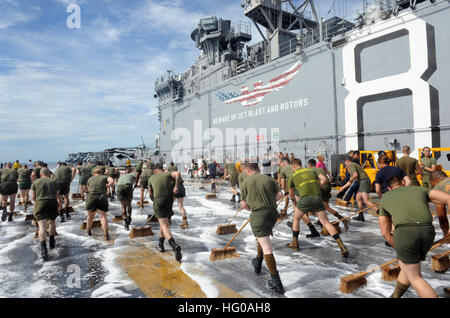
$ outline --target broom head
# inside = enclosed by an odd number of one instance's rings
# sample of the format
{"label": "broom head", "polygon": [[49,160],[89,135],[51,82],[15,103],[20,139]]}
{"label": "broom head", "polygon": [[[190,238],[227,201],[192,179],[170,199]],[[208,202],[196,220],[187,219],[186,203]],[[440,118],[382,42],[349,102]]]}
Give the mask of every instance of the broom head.
{"label": "broom head", "polygon": [[[25,202],[28,204],[26,205],[32,205],[32,202],[30,201]],[[22,206],[24,204],[21,202],[19,202],[19,206]],[[8,204],[9,206],[9,201]]]}
{"label": "broom head", "polygon": [[440,273],[444,273],[450,266],[449,252],[445,252],[445,253],[434,255],[432,255],[431,260],[431,269],[436,272]]}
{"label": "broom head", "polygon": [[17,196],[17,198],[20,198],[20,193],[18,193]]}
{"label": "broom head", "polygon": [[33,214],[29,214],[25,216],[25,221],[33,221],[34,219],[34,215]]}
{"label": "broom head", "polygon": [[200,186],[199,189],[204,189],[205,187],[204,186]]}
{"label": "broom head", "polygon": [[386,281],[396,281],[400,273],[400,267],[397,263],[397,265],[393,267],[387,266],[383,267],[382,270],[382,279]]}
{"label": "broom head", "polygon": [[231,224],[221,225],[220,225],[217,227],[216,234],[220,235],[224,235],[238,232],[236,226],[237,225],[229,223]]}
{"label": "broom head", "polygon": [[[101,226],[101,221],[99,220],[94,220],[92,224],[92,228],[100,228]],[[82,231],[87,229],[87,222],[83,222],[81,226]]]}
{"label": "broom head", "polygon": [[146,204],[150,203],[147,201],[143,201],[142,204],[139,200],[137,203],[137,205],[138,207],[143,208],[145,204]]}
{"label": "broom head", "polygon": [[231,246],[226,249],[219,249],[213,248],[211,252],[210,259],[211,262],[223,260],[227,259],[238,258],[239,256],[237,253],[236,248]]}
{"label": "broom head", "polygon": [[79,199],[78,200],[82,199],[81,193],[73,193],[72,195],[72,199],[75,200]]}
{"label": "broom head", "polygon": [[129,235],[129,238],[136,238],[140,237],[153,236],[154,234],[153,230],[152,232],[152,227],[149,225],[141,227],[132,227],[132,229]]}
{"label": "broom head", "polygon": [[367,281],[365,277],[364,276],[360,277],[355,277],[358,275],[347,275],[349,276],[342,277],[340,282],[340,286],[339,290],[343,293],[351,293],[359,287],[367,285]]}
{"label": "broom head", "polygon": [[340,206],[347,207],[348,207],[349,203],[349,202],[346,201],[338,198],[336,198],[336,204]]}
{"label": "broom head", "polygon": [[[328,236],[330,235],[328,231],[325,226],[323,228],[322,226],[321,234],[324,236]],[[332,224],[336,229],[338,232],[338,234],[341,234],[342,233],[340,227],[339,223],[333,224],[332,222]]]}
{"label": "broom head", "polygon": [[113,223],[120,224],[123,222],[123,218],[120,216],[115,216],[112,221]]}
{"label": "broom head", "polygon": [[213,193],[209,194],[207,194],[205,198],[208,199],[217,198],[217,195]]}

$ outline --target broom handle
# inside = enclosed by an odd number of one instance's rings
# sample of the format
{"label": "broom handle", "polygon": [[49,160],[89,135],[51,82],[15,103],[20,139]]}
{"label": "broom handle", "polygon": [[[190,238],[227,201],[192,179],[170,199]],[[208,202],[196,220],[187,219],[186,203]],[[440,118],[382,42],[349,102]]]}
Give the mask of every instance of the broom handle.
{"label": "broom handle", "polygon": [[237,211],[235,215],[231,218],[230,222],[234,219],[243,208],[241,206]]}
{"label": "broom handle", "polygon": [[[348,193],[350,189],[354,184],[357,180],[356,178],[352,183],[350,187],[348,188],[343,197],[344,199]],[[364,163],[363,162],[362,168],[364,169],[365,164],[366,164],[369,159],[368,157]]]}
{"label": "broom handle", "polygon": [[277,203],[277,207],[286,197],[287,195],[288,197],[288,194],[285,194]]}
{"label": "broom handle", "polygon": [[[383,267],[390,265],[399,261],[398,259],[394,259],[379,266],[368,271],[364,272],[361,273],[356,276],[352,277],[355,278],[359,278],[367,275]],[[447,241],[450,237],[450,235],[446,235],[448,236],[444,238],[435,242],[433,246],[431,247],[429,251],[431,251],[437,248],[446,243],[447,243]]]}
{"label": "broom handle", "polygon": [[224,183],[222,182],[226,179],[224,179],[224,175],[220,178],[219,179],[216,185],[217,186],[218,186],[222,183]]}
{"label": "broom handle", "polygon": [[245,223],[232,238],[225,247],[224,250],[228,248],[232,242],[237,236],[245,227],[250,221],[250,217]]}
{"label": "broom handle", "polygon": [[[340,219],[331,223],[333,225],[345,220],[346,220],[360,213],[365,212],[365,211],[373,208],[375,206],[370,206],[372,207],[366,207],[366,208],[352,214],[346,217]],[[377,205],[380,203],[376,203],[373,205]]]}
{"label": "broom handle", "polygon": [[[274,225],[274,228],[279,224],[282,222],[295,212],[295,208],[294,211],[293,211],[289,214],[287,216],[283,217],[283,219],[278,222]],[[293,206],[293,203],[292,203],[288,206],[287,210],[288,209]]]}

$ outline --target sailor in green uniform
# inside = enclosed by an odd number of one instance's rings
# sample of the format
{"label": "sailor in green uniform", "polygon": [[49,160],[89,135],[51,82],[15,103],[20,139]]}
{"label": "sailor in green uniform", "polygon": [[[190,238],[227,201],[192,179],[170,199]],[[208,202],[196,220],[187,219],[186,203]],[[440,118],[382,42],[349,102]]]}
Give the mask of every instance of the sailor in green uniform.
{"label": "sailor in green uniform", "polygon": [[238,185],[239,174],[236,168],[236,164],[232,162],[228,162],[225,167],[224,175],[224,179],[229,179],[230,181],[230,187],[233,194],[233,195],[230,201],[232,202],[236,202],[236,194],[238,197],[238,204],[241,200],[240,195],[236,188],[236,185]]}
{"label": "sailor in green uniform", "polygon": [[50,249],[55,248],[56,242],[55,238],[56,232],[56,225],[55,221],[58,215],[58,209],[59,205],[57,200],[59,193],[59,188],[60,184],[57,180],[49,178],[51,175],[49,169],[44,168],[40,170],[40,178],[33,182],[31,189],[31,197],[34,202],[34,216],[39,226],[39,230],[38,234],[41,246],[41,255],[45,262],[48,260],[48,254],[46,242],[47,228],[49,228],[49,245]]}
{"label": "sailor in green uniform", "polygon": [[[302,168],[302,164],[300,159],[294,159],[293,161],[292,168],[294,172],[288,181],[289,194],[295,205],[294,220],[292,227],[293,233],[293,242],[288,244],[288,247],[295,250],[299,250],[298,238],[299,234],[299,223],[304,214],[311,212],[315,212],[321,223],[328,231],[338,244],[342,257],[348,257],[349,253],[338,233],[336,229],[328,220],[320,193],[319,185],[323,187],[327,183],[327,178],[316,171],[311,169]],[[293,189],[296,189],[300,197],[298,203]]]}
{"label": "sailor in green uniform", "polygon": [[422,187],[429,189],[433,188],[432,187],[430,183],[430,176],[432,172],[436,170],[437,163],[436,158],[432,157],[431,153],[431,149],[429,147],[425,147],[423,150],[423,154],[424,156],[421,160],[420,167],[422,170]]}
{"label": "sailor in green uniform", "polygon": [[[374,207],[374,204],[369,201],[369,195],[371,191],[371,183],[370,179],[363,168],[357,163],[353,161],[351,157],[347,157],[345,161],[346,168],[350,176],[349,181],[339,190],[338,194],[344,191],[353,184],[353,181],[356,180],[359,182],[359,187],[358,192],[356,197],[357,203],[359,210],[364,210],[364,203],[369,207]],[[365,220],[363,211],[355,218],[355,220],[364,222]]]}
{"label": "sailor in green uniform", "polygon": [[[182,223],[180,226],[181,229],[185,229],[188,227],[188,223],[186,210],[184,207],[184,199],[186,196],[186,191],[184,185],[184,181],[180,174],[179,179],[180,177],[178,192],[174,194],[174,198],[176,199],[179,210],[182,216]],[[172,188],[176,187],[175,186],[175,179],[172,183]],[[178,171],[173,171],[176,172]]]}
{"label": "sailor in green uniform", "polygon": [[[174,214],[172,209],[174,198],[174,194],[178,193],[180,186],[181,176],[180,172],[164,172],[163,168],[160,164],[154,165],[154,175],[149,180],[148,184],[150,197],[153,202],[153,209],[156,217],[160,225],[159,244],[160,252],[164,252],[164,240],[167,239],[173,250],[177,261],[181,262],[182,257],[181,248],[175,241],[169,228],[169,220]],[[173,188],[172,183],[175,178],[175,185]]]}
{"label": "sailor in green uniform", "polygon": [[[308,162],[308,168],[314,170],[319,174],[325,176],[327,181],[324,186],[320,187],[320,195],[323,201],[324,207],[325,205],[325,210],[337,218],[340,219],[345,218],[342,216],[336,211],[330,207],[329,202],[329,201],[331,197],[331,184],[330,180],[324,170],[321,168],[315,167],[317,163],[315,159],[310,159]],[[343,223],[345,230],[348,231],[349,225],[349,220],[344,220]]]}
{"label": "sailor in green uniform", "polygon": [[[115,181],[112,185],[112,186],[109,187],[107,193],[110,195],[108,195],[112,202],[113,201],[116,194],[116,192]],[[116,169],[112,163],[111,165],[107,167],[107,176],[112,178],[113,180],[117,173],[116,174]]]}
{"label": "sailor in green uniform", "polygon": [[132,220],[131,215],[132,217],[132,204],[131,204],[133,197],[133,193],[135,181],[138,174],[133,172],[133,168],[127,168],[126,174],[120,177],[117,186],[117,196],[121,203],[122,209],[122,217],[125,222],[125,229],[128,230]]}
{"label": "sailor in green uniform", "polygon": [[[437,190],[429,190],[422,187],[406,187],[404,181],[397,176],[393,176],[388,181],[388,188],[390,191],[384,194],[379,206],[379,223],[382,234],[388,243],[395,248],[401,271],[398,277],[397,285],[391,298],[399,298],[404,294],[411,284],[420,297],[438,297],[433,289],[423,278],[421,274],[421,266],[420,262],[425,260],[426,255],[433,244],[435,236],[435,230],[432,224],[432,217],[429,207],[429,202],[446,205],[450,205],[450,195],[444,192]],[[394,234],[390,233],[393,224],[395,228]]]}
{"label": "sailor in green uniform", "polygon": [[[287,213],[289,201],[289,190],[287,184],[294,171],[290,163],[291,160],[283,157],[281,160],[281,167],[280,174],[281,186],[286,196],[285,202],[285,206],[281,213],[278,217],[284,217]],[[308,227],[312,233],[306,235],[307,238],[319,237],[320,233],[316,229],[312,223],[307,213],[305,213],[302,218],[304,222]],[[298,202],[299,195],[298,197],[298,191],[294,189],[294,194]],[[292,226],[290,221],[287,226],[291,227]]]}
{"label": "sailor in green uniform", "polygon": [[95,168],[96,168],[100,169],[101,173],[101,175],[105,175],[106,173],[106,169],[104,165],[101,161],[98,161]]}
{"label": "sailor in green uniform", "polygon": [[202,167],[201,174],[202,172],[202,177],[205,178],[207,178],[207,167],[208,165],[206,160],[202,157],[202,161],[201,163]]}
{"label": "sailor in green uniform", "polygon": [[35,180],[40,178],[40,170],[42,169],[42,165],[43,165],[42,161],[37,161],[35,166],[31,175],[31,181],[34,182]]}
{"label": "sailor in green uniform", "polygon": [[143,203],[145,198],[144,193],[147,188],[148,190],[148,183],[149,179],[154,173],[153,169],[153,165],[150,160],[144,165],[144,169],[140,177],[141,192],[140,193],[140,206],[143,207]]}
{"label": "sailor in green uniform", "polygon": [[0,170],[0,192],[2,196],[2,207],[3,211],[1,220],[6,222],[7,213],[7,209],[8,197],[10,202],[10,213],[8,218],[8,222],[13,221],[13,217],[15,209],[15,199],[17,194],[18,188],[17,182],[18,178],[18,172],[12,168],[11,163],[7,163],[5,169]]}
{"label": "sailor in green uniform", "polygon": [[88,194],[86,202],[86,206],[88,214],[87,217],[87,232],[89,236],[92,236],[91,230],[93,221],[97,212],[100,216],[101,222],[104,234],[106,240],[110,240],[109,233],[108,222],[106,213],[107,213],[109,209],[109,205],[107,197],[107,188],[115,181],[110,177],[103,175],[101,169],[96,167],[93,171],[93,175],[88,181],[87,186],[88,190]]}
{"label": "sailor in green uniform", "polygon": [[29,199],[29,191],[31,187],[32,182],[31,181],[31,172],[26,164],[24,164],[21,169],[18,170],[18,176],[19,188],[20,198],[23,206],[23,210],[26,214],[27,210],[27,207]]}
{"label": "sailor in green uniform", "polygon": [[136,178],[134,188],[137,188],[140,180],[140,175],[142,174],[144,162],[143,160],[139,160],[136,169]]}
{"label": "sailor in green uniform", "polygon": [[417,179],[416,175],[420,173],[421,169],[419,165],[417,160],[414,158],[410,157],[410,154],[411,150],[409,146],[404,146],[402,149],[403,157],[399,158],[396,163],[396,167],[400,168],[409,178],[411,180],[410,185],[411,186],[420,186],[420,184]]}
{"label": "sailor in green uniform", "polygon": [[170,172],[174,172],[178,171],[178,169],[175,165],[174,162],[171,162],[168,168],[169,173]]}
{"label": "sailor in green uniform", "polygon": [[281,294],[285,293],[276,265],[276,262],[273,254],[270,236],[276,223],[278,214],[277,209],[277,201],[282,198],[281,190],[274,179],[266,175],[260,174],[258,164],[256,163],[245,163],[245,169],[248,176],[243,181],[241,190],[242,196],[241,206],[245,209],[251,211],[250,218],[250,224],[254,235],[257,241],[257,256],[252,262],[256,273],[260,275],[263,259],[265,259],[271,278],[268,282],[269,288]]}
{"label": "sailor in green uniform", "polygon": [[[59,182],[60,186],[59,187],[59,192],[58,199],[60,212],[61,222],[65,222],[64,215],[65,211],[67,219],[71,218],[69,213],[70,201],[69,202],[70,186],[72,181],[76,174],[76,168],[67,166],[67,163],[61,161],[59,167],[55,171],[54,175],[54,179]],[[64,200],[64,208],[63,205],[63,198]]]}
{"label": "sailor in green uniform", "polygon": [[87,182],[92,175],[93,165],[89,164],[87,165],[83,165],[83,163],[79,162],[78,172],[79,176],[79,181],[80,191],[83,202],[85,201],[85,194],[87,191]]}
{"label": "sailor in green uniform", "polygon": [[[435,170],[437,171],[432,172],[430,176],[430,183],[434,190],[439,190],[444,192],[450,195],[450,177],[447,176],[446,173],[440,170]],[[436,210],[441,228],[445,237],[449,234],[449,223],[446,208],[448,209],[449,207],[442,204],[436,204]]]}

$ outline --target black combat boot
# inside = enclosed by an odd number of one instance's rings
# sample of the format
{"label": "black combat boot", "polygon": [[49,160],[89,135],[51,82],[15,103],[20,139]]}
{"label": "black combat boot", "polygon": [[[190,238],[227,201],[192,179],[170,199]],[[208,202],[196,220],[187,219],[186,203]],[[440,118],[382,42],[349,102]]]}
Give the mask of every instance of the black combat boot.
{"label": "black combat boot", "polygon": [[50,249],[54,249],[56,244],[55,236],[50,236],[49,241],[49,247]]}
{"label": "black combat boot", "polygon": [[47,248],[46,241],[42,241],[44,242],[41,242],[41,255],[43,260],[46,261],[48,260],[48,252]]}
{"label": "black combat boot", "polygon": [[162,253],[164,253],[165,252],[164,243],[165,238],[161,238],[160,236],[158,246],[159,247],[159,251]]}
{"label": "black combat boot", "polygon": [[66,222],[63,211],[62,209],[60,212],[61,223],[62,223]]}
{"label": "black combat boot", "polygon": [[6,221],[7,217],[7,207],[3,207],[3,210],[1,219],[4,223]]}
{"label": "black combat boot", "polygon": [[181,247],[175,243],[175,241],[172,237],[169,241],[169,243],[172,247],[175,254],[175,258],[177,261],[177,262],[181,263],[182,258]]}
{"label": "black combat boot", "polygon": [[259,258],[255,258],[252,260],[252,264],[254,268],[254,270],[256,274],[260,274],[261,272],[262,265],[263,259],[264,258],[258,259]]}
{"label": "black combat boot", "polygon": [[240,193],[237,194],[238,198],[238,201],[236,202],[240,203],[241,202],[241,198]]}
{"label": "black combat boot", "polygon": [[307,238],[319,237],[320,235],[320,234],[312,224],[309,224],[308,226],[311,232],[311,233],[306,235]]}
{"label": "black combat boot", "polygon": [[232,202],[236,202],[236,198],[235,200],[236,195],[233,195],[230,201]]}
{"label": "black combat boot", "polygon": [[365,222],[365,220],[364,213],[359,213],[359,215],[357,217],[353,218],[354,220],[358,221]]}
{"label": "black combat boot", "polygon": [[268,281],[268,286],[270,289],[275,291],[280,294],[284,294],[285,292],[285,290],[280,279],[278,271],[277,274],[273,275],[271,275],[271,280]]}
{"label": "black combat boot", "polygon": [[65,211],[67,220],[70,220],[71,218],[69,211],[69,207],[65,208]]}
{"label": "black combat boot", "polygon": [[9,213],[8,222],[12,222],[13,220],[13,214],[15,213],[11,212]]}

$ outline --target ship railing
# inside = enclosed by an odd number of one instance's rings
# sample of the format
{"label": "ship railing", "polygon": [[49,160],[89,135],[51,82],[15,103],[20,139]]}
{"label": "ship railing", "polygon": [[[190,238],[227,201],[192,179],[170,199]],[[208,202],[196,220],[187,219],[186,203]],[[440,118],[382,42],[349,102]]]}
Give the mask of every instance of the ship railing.
{"label": "ship railing", "polygon": [[232,27],[234,31],[235,34],[243,34],[252,36],[251,35],[251,24],[247,22],[241,20],[237,20],[239,21],[233,22]]}

